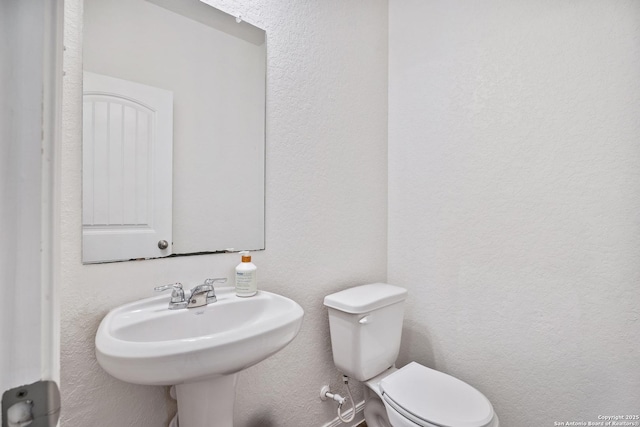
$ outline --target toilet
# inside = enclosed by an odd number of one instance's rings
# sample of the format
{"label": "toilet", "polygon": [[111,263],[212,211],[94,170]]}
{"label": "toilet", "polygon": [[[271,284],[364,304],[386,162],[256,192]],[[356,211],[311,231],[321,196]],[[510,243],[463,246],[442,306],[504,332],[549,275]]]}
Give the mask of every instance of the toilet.
{"label": "toilet", "polygon": [[454,377],[413,362],[399,369],[394,366],[399,352],[404,312],[404,302],[407,296],[407,290],[397,286],[381,283],[375,283],[350,288],[324,297],[324,305],[328,307],[331,340],[334,363],[339,371],[350,378],[363,382],[366,386],[364,415],[368,427],[499,427],[498,417],[488,399],[480,392],[468,384]]}

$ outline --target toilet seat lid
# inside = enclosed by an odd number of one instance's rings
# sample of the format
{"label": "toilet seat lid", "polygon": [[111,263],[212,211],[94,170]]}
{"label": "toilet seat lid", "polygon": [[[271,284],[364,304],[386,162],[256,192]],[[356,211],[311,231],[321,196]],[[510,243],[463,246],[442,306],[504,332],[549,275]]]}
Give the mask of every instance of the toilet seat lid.
{"label": "toilet seat lid", "polygon": [[422,425],[420,421],[444,427],[486,427],[494,417],[494,412],[491,404],[485,396],[473,387],[458,379],[441,372],[430,369],[415,362],[412,362],[381,381],[380,385],[383,396],[387,402],[399,412],[408,418]]}

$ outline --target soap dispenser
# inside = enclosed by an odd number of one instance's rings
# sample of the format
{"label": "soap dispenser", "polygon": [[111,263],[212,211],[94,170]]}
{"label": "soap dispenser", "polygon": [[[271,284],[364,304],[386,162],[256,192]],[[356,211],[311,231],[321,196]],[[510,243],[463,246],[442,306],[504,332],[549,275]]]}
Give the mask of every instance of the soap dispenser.
{"label": "soap dispenser", "polygon": [[251,261],[251,257],[249,251],[240,251],[241,258],[241,263],[236,268],[236,295],[240,297],[247,297],[254,296],[257,292],[257,268]]}

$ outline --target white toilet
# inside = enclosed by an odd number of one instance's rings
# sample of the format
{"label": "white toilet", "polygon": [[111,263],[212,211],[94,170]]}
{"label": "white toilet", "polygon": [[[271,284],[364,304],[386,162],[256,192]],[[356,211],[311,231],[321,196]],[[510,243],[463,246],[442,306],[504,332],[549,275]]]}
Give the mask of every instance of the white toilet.
{"label": "white toilet", "polygon": [[406,295],[406,289],[388,284],[376,283],[351,288],[326,296],[323,304],[329,308],[329,320],[334,362],[339,371],[349,377],[365,383],[368,388],[365,397],[366,403],[364,413],[368,427],[499,427],[499,421],[489,400],[475,388],[456,378],[413,362],[400,369],[395,368],[394,364],[399,352]]}

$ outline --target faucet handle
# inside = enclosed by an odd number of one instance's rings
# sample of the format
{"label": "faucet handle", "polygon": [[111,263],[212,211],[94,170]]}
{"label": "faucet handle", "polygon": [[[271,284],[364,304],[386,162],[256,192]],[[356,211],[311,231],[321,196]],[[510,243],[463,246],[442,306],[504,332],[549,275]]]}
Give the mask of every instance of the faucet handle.
{"label": "faucet handle", "polygon": [[204,281],[205,286],[206,285],[212,285],[215,283],[226,283],[227,279],[228,278],[215,278],[213,279],[209,278]]}
{"label": "faucet handle", "polygon": [[154,291],[159,292],[165,291],[170,289],[172,290],[171,299],[171,303],[181,302],[185,302],[185,296],[182,284],[178,282],[178,283],[171,284],[154,287]]}
{"label": "faucet handle", "polygon": [[171,289],[183,289],[182,284],[178,282],[177,283],[159,286],[153,288],[154,290],[160,292]]}

